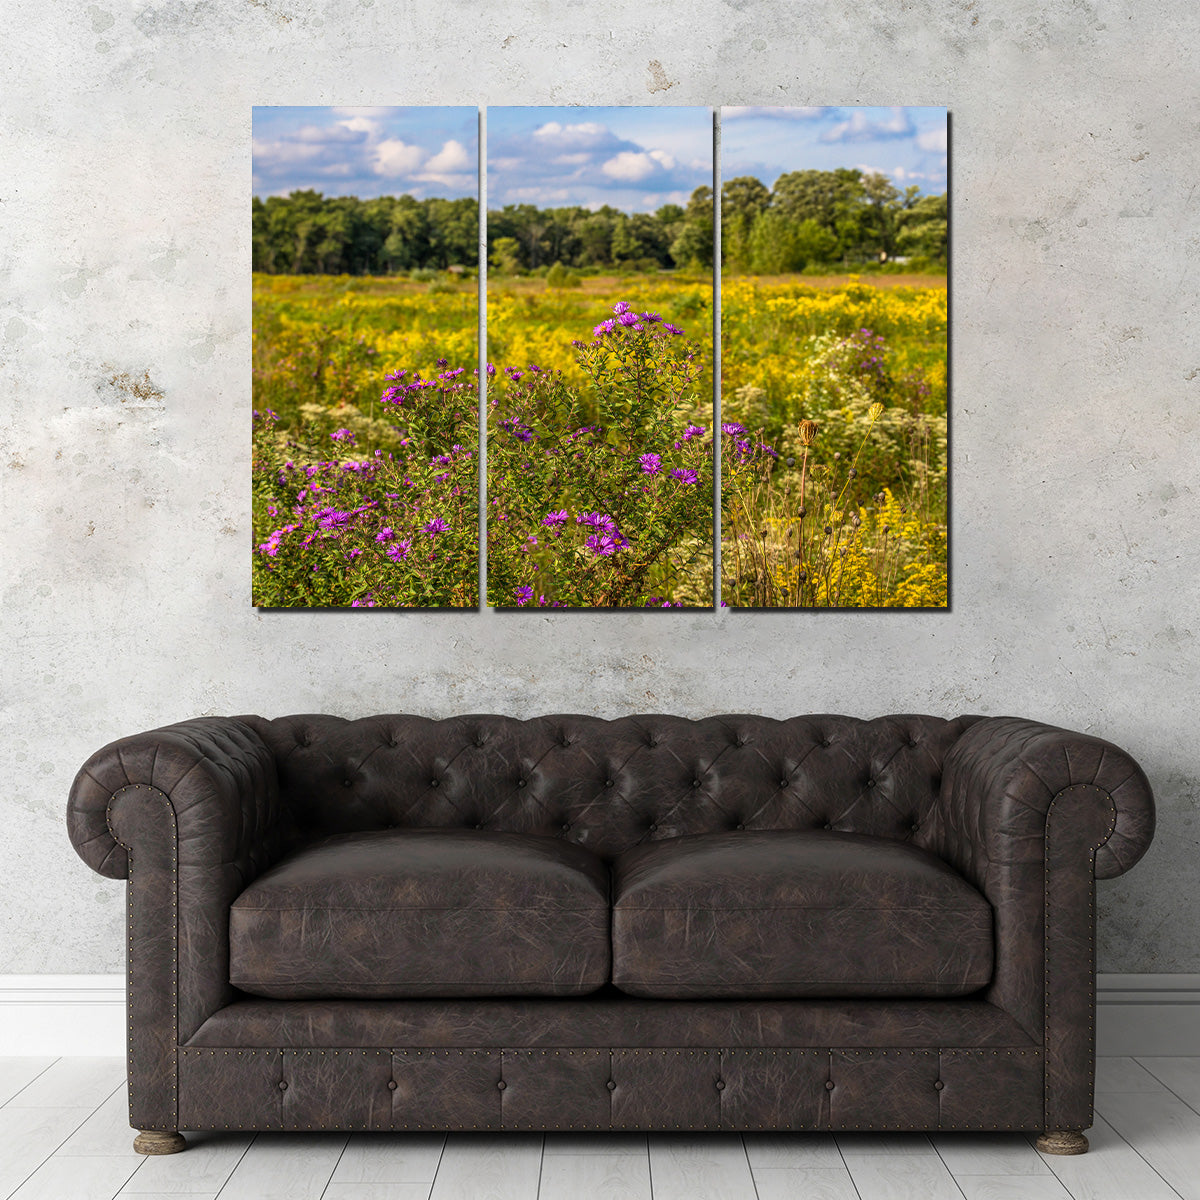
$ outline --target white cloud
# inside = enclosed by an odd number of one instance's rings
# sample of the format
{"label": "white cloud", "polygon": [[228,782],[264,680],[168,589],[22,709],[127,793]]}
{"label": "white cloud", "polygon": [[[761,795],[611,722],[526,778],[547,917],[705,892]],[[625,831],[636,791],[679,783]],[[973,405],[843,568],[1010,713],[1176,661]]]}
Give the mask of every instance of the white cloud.
{"label": "white cloud", "polygon": [[255,162],[262,166],[282,166],[292,164],[308,163],[321,157],[323,150],[323,144],[311,142],[298,142],[281,140],[268,142],[255,139],[252,143],[252,151]]}
{"label": "white cloud", "polygon": [[752,117],[762,117],[781,120],[812,120],[820,117],[827,111],[824,107],[814,106],[780,107],[748,106],[730,106],[721,108],[721,117],[723,121],[741,119]]}
{"label": "white cloud", "polygon": [[544,138],[575,137],[594,137],[607,134],[608,131],[604,125],[593,122],[588,122],[564,125],[558,122],[551,121],[546,123],[534,130],[534,136]]}
{"label": "white cloud", "polygon": [[873,121],[862,111],[855,111],[847,120],[839,122],[822,134],[820,140],[824,142],[857,142],[909,136],[913,133],[914,128],[907,112],[901,106],[893,106],[888,117],[881,121]]}
{"label": "white cloud", "polygon": [[637,182],[645,179],[660,169],[669,169],[674,166],[674,160],[663,152],[655,150],[648,152],[621,151],[602,165],[602,171],[611,178],[627,182]]}
{"label": "white cloud", "polygon": [[583,165],[591,161],[592,157],[591,153],[587,152],[578,152],[559,155],[553,158],[552,162],[557,165],[564,165],[568,166],[577,165]]}
{"label": "white cloud", "polygon": [[383,118],[392,115],[396,110],[391,106],[335,106],[330,110],[339,117],[362,118]]}
{"label": "white cloud", "polygon": [[374,140],[380,137],[382,130],[381,122],[365,116],[359,116],[336,123],[342,128],[352,133],[365,134],[368,140]]}
{"label": "white cloud", "polygon": [[375,159],[371,169],[378,175],[393,178],[414,173],[421,165],[425,157],[425,151],[419,146],[408,144],[398,138],[389,138],[380,142],[375,149]]}
{"label": "white cloud", "polygon": [[947,129],[943,126],[924,131],[918,135],[916,140],[918,148],[924,151],[934,153],[945,153],[947,149]]}
{"label": "white cloud", "polygon": [[427,161],[424,165],[425,171],[437,174],[446,174],[470,170],[473,164],[464,146],[456,140],[451,139],[445,142],[441,150]]}

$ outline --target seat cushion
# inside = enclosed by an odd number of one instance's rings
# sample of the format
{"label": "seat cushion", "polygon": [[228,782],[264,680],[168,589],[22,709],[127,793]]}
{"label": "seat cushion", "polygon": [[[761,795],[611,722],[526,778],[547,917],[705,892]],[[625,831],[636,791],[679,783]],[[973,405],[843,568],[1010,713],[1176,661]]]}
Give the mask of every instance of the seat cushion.
{"label": "seat cushion", "polygon": [[610,976],[609,875],[606,865],[584,848],[552,837],[457,829],[453,830],[386,830],[335,835],[303,848],[262,875],[234,902],[230,914],[231,983],[247,993],[277,999],[453,997],[584,994],[605,985]]}
{"label": "seat cushion", "polygon": [[988,901],[950,867],[923,849],[889,839],[840,832],[744,831],[681,837],[643,844],[622,854],[614,863],[613,980],[623,992],[648,998],[823,997],[940,997],[965,995],[989,983],[993,963],[992,914]]}

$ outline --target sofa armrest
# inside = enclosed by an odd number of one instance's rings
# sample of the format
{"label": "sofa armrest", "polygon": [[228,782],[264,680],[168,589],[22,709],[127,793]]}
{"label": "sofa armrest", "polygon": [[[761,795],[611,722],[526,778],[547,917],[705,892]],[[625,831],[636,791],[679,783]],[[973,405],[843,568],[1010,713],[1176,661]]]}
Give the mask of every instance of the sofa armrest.
{"label": "sofa armrest", "polygon": [[1144,773],[1128,754],[1102,739],[1019,718],[997,717],[976,720],[955,743],[946,758],[938,808],[938,849],[942,856],[980,883],[989,866],[1005,862],[1042,861],[1050,806],[1069,789],[1089,788],[1096,804],[1110,810],[1113,820],[1095,849],[1094,878],[1114,878],[1131,868],[1147,850],[1153,835],[1155,818],[1152,792]]}
{"label": "sofa armrest", "polygon": [[242,718],[199,718],[122,739],[95,753],[80,770],[72,786],[68,809],[68,832],[79,855],[99,873],[128,880],[127,995],[131,1123],[141,1129],[178,1129],[177,1049],[208,1017],[235,998],[229,979],[229,909],[235,898],[282,853],[288,824],[280,801],[275,758],[255,730]]}
{"label": "sofa armrest", "polygon": [[128,788],[150,788],[168,798],[178,830],[181,860],[210,864],[235,861],[265,865],[277,852],[273,843],[282,817],[273,755],[257,733],[243,719],[212,717],[189,720],[114,741],[92,755],[78,772],[69,795],[67,826],[73,844],[80,857],[103,876],[125,879],[129,873],[129,853],[143,831],[135,820],[116,837],[112,821]]}
{"label": "sofa armrest", "polygon": [[931,848],[979,888],[994,908],[996,969],[985,996],[1043,1042],[1045,1073],[1045,1129],[1079,1130],[1091,1124],[1094,1082],[1095,878],[1112,878],[1131,868],[1148,848],[1154,829],[1154,800],[1144,773],[1126,753],[1101,739],[1018,718],[984,718],[971,725],[951,748],[945,762]]}

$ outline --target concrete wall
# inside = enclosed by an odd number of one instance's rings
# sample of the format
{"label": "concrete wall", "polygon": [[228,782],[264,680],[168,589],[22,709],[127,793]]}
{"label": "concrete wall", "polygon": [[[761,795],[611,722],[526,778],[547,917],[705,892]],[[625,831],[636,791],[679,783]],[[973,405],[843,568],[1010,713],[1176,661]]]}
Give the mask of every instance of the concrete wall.
{"label": "concrete wall", "polygon": [[[823,0],[801,6],[752,0],[604,4],[259,0],[99,1],[91,5],[8,5],[0,21],[13,70],[4,77],[0,147],[0,533],[4,671],[0,683],[0,803],[6,842],[0,973],[120,971],[124,889],[92,874],[73,856],[62,823],[72,773],[91,751],[115,737],[198,713],[242,712],[671,711],[1014,713],[1094,732],[1128,747],[1148,770],[1162,806],[1158,842],[1132,875],[1101,887],[1102,971],[1200,972],[1200,927],[1190,906],[1196,866],[1197,488],[1200,362],[1196,333],[1200,194],[1196,182],[1198,20],[1189,0],[1142,6],[1081,0],[917,0],[905,5]],[[510,614],[258,613],[249,606],[249,149],[253,103],[946,103],[953,113],[953,611],[947,614]]]}

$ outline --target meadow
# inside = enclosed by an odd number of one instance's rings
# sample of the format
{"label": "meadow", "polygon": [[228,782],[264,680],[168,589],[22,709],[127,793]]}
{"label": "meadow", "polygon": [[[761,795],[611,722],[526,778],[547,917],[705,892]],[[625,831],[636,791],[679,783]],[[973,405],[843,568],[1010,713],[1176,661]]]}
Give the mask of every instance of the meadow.
{"label": "meadow", "polygon": [[[472,607],[478,603],[477,283],[444,271],[408,277],[254,276],[254,603],[263,606]],[[938,607],[946,604],[946,295],[944,278],[883,275],[870,278],[729,277],[723,281],[722,601],[736,607]],[[554,288],[542,277],[488,280],[489,432],[489,602],[497,606],[602,607],[711,605],[712,601],[712,288],[709,276],[676,274],[588,276]]]}
{"label": "meadow", "polygon": [[722,600],[730,606],[764,608],[938,608],[947,605],[947,297],[944,278],[885,275],[866,280],[725,276],[722,287]]}

